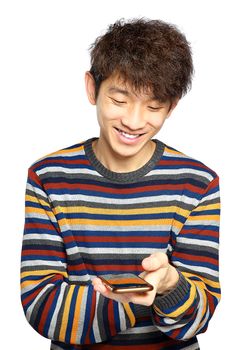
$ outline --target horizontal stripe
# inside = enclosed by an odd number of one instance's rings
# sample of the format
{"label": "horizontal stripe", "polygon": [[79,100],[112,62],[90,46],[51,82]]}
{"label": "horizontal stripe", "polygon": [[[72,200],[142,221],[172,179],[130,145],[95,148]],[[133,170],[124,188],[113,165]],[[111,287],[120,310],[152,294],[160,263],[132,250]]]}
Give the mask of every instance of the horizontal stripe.
{"label": "horizontal stripe", "polygon": [[[118,350],[127,348],[159,350],[163,348],[192,350],[198,348],[195,335],[205,330],[219,300],[220,292],[218,277],[218,239],[220,206],[219,199],[218,176],[204,164],[156,141],[156,155],[151,161],[147,173],[140,173],[140,169],[132,174],[114,173],[113,177],[108,169],[104,171],[89,158],[88,143],[80,143],[49,154],[32,164],[29,170],[26,188],[26,214],[22,251],[21,274],[22,302],[24,310],[31,325],[44,336],[52,339],[51,349],[77,350],[85,343],[87,347],[104,350],[111,348]],[[139,275],[143,270],[141,263],[143,259],[156,252],[167,253],[170,261],[180,272],[180,281],[174,289],[160,299],[158,309],[136,316],[137,308],[132,304],[122,304],[109,299],[94,291],[92,280],[97,276],[131,273]]]}

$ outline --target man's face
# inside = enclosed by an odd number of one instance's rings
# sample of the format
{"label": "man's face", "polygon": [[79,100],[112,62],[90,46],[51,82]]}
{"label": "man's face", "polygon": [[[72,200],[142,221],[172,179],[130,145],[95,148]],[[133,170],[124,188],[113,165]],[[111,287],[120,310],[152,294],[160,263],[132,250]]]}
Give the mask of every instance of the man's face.
{"label": "man's face", "polygon": [[[90,80],[90,95],[88,91],[88,96],[91,103],[96,105],[98,122],[100,126],[100,139],[101,143],[110,149],[110,153],[120,158],[131,157],[141,154],[146,150],[151,139],[158,133],[165,121],[172,111],[174,106],[170,108],[170,102],[161,103],[148,94],[144,94],[136,95],[128,84],[124,83],[115,76],[111,76],[102,82],[97,99],[91,98],[95,95],[94,86]],[[87,76],[86,79],[92,79],[92,76]]]}

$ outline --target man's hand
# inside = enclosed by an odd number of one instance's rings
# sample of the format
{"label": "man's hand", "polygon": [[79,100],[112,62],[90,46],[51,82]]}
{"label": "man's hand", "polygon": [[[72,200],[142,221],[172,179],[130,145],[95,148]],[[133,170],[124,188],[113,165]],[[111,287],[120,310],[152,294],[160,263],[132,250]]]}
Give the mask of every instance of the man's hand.
{"label": "man's hand", "polygon": [[142,261],[142,266],[144,270],[139,276],[143,278],[155,288],[151,291],[144,293],[124,293],[122,294],[114,293],[107,289],[106,287],[99,278],[95,278],[92,283],[94,287],[95,291],[100,292],[103,296],[117,301],[122,303],[126,303],[131,302],[137,304],[148,306],[152,305],[154,301],[156,294],[162,294],[166,293],[175,287],[178,281],[179,277],[177,270],[171,265],[169,263],[167,255],[165,253],[157,252],[146,258]]}

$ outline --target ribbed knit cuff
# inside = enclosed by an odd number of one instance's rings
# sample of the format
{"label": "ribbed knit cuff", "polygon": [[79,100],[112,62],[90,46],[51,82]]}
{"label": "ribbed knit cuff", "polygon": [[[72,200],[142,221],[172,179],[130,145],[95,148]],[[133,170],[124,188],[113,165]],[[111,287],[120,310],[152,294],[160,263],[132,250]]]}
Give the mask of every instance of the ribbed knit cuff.
{"label": "ribbed knit cuff", "polygon": [[134,311],[133,309],[136,319],[138,320],[142,318],[150,318],[151,316],[151,308],[150,306],[146,306],[137,304],[134,304]]}
{"label": "ribbed knit cuff", "polygon": [[179,279],[174,289],[168,292],[167,294],[163,295],[157,295],[156,297],[153,305],[161,311],[164,312],[164,310],[171,308],[177,307],[178,304],[185,298],[186,294],[188,294],[190,290],[190,285],[181,272],[178,271],[179,275]]}

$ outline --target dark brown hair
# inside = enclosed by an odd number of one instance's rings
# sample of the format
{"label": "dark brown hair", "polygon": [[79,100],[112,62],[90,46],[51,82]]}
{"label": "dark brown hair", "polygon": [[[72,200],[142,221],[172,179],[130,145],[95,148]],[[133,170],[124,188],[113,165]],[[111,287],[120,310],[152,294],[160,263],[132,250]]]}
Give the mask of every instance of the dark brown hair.
{"label": "dark brown hair", "polygon": [[164,102],[180,98],[190,89],[193,72],[193,66],[190,46],[184,34],[179,31],[176,26],[159,20],[152,20],[141,18],[126,21],[122,19],[109,26],[107,32],[103,35],[97,38],[94,43],[90,46],[91,62],[91,67],[90,71],[94,78],[96,86],[96,98],[98,95],[100,86],[102,82],[113,74],[118,74],[119,78],[130,85],[135,92],[150,92],[154,98]]}

